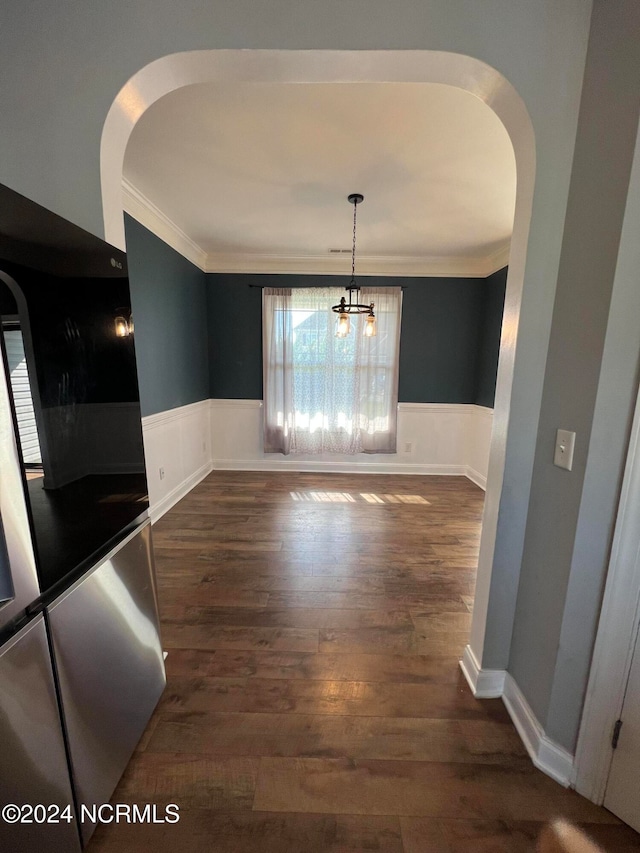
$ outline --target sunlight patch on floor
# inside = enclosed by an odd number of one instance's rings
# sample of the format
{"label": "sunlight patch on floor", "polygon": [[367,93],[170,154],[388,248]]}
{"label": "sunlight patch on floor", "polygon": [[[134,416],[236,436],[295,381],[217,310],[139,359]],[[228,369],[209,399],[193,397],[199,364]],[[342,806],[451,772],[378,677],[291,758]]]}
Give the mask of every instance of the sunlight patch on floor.
{"label": "sunlight patch on floor", "polygon": [[321,492],[312,491],[308,492],[289,492],[294,501],[298,501],[330,503],[354,503],[356,499],[351,495],[347,493],[337,492]]}
{"label": "sunlight patch on floor", "polygon": [[383,504],[387,503],[398,504],[413,504],[430,505],[429,501],[418,495],[393,495],[389,494],[379,495],[372,493],[360,493],[356,495],[344,492],[292,491],[290,495],[293,501],[300,502],[343,503],[356,503],[359,498],[369,504]]}

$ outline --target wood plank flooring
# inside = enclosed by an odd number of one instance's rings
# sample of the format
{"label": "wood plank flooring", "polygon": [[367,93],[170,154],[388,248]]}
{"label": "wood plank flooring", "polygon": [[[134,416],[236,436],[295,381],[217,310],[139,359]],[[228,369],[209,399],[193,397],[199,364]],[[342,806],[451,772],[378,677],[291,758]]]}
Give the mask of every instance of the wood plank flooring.
{"label": "wood plank flooring", "polygon": [[89,846],[90,853],[354,853],[461,853],[465,851],[530,853],[544,822],[561,815],[581,824],[606,851],[640,850],[640,838],[608,812],[559,786],[532,766],[500,700],[474,700],[457,666],[470,626],[483,500],[483,492],[464,478],[322,474],[214,472],[153,527],[164,647],[167,651],[168,687],[111,802],[180,806],[179,824],[115,824],[99,827]]}

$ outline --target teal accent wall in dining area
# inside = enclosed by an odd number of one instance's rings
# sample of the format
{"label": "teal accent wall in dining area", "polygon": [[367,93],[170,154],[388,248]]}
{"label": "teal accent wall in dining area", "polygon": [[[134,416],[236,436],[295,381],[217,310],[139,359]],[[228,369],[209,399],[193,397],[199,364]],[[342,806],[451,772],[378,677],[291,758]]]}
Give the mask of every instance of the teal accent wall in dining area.
{"label": "teal accent wall in dining area", "polygon": [[[262,399],[262,287],[334,287],[341,291],[349,282],[348,276],[306,275],[206,274],[128,215],[125,219],[131,295],[136,328],[136,345],[142,414],[146,416],[207,399]],[[410,403],[465,403],[493,407],[507,272],[506,267],[487,278],[387,277],[365,277],[366,285],[381,287],[402,287],[403,299],[399,375],[399,401]]]}
{"label": "teal accent wall in dining area", "polygon": [[[398,286],[403,287],[403,307],[400,351],[399,402],[436,403],[472,403],[492,407],[494,398],[507,268],[486,278],[366,277],[366,284],[379,287]],[[208,311],[210,396],[215,399],[262,399],[262,287],[345,287],[350,279],[346,276],[308,275],[219,274],[207,274],[207,305]]]}
{"label": "teal accent wall in dining area", "polygon": [[135,342],[142,416],[147,416],[209,398],[209,379],[207,311],[207,280],[203,272],[130,216],[126,215],[125,221],[130,287],[135,326]]}

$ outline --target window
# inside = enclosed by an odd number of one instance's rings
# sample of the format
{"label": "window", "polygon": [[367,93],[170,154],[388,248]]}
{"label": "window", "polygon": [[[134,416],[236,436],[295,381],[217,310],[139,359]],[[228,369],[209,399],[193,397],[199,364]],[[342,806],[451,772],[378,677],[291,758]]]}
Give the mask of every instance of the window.
{"label": "window", "polygon": [[22,456],[22,461],[25,466],[41,466],[42,460],[27,364],[22,333],[17,323],[4,323],[3,331],[8,363],[10,382],[14,399]]}
{"label": "window", "polygon": [[396,449],[398,362],[402,294],[400,288],[363,288],[358,299],[367,304],[374,301],[377,320],[377,335],[369,339],[363,335],[365,316],[352,317],[351,333],[345,338],[335,338],[336,315],[330,310],[345,292],[339,288],[321,288],[263,289],[264,441],[265,452],[313,454],[324,453],[393,453]]}

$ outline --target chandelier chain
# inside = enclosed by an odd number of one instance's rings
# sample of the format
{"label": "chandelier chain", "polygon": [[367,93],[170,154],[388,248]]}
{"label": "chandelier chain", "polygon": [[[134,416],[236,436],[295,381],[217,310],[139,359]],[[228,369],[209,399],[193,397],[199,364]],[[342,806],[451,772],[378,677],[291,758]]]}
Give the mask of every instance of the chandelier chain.
{"label": "chandelier chain", "polygon": [[367,314],[366,323],[364,330],[365,337],[370,338],[376,336],[376,321],[374,313],[374,302],[367,305],[362,304],[358,301],[353,301],[354,294],[360,290],[355,281],[355,265],[357,218],[357,205],[365,199],[361,193],[353,193],[348,196],[348,201],[353,204],[353,232],[351,278],[349,285],[345,289],[349,295],[348,303],[344,296],[340,298],[340,303],[331,307],[332,312],[339,314],[339,319],[336,333],[336,337],[346,337],[350,330],[349,315]]}
{"label": "chandelier chain", "polygon": [[355,285],[355,265],[356,243],[356,229],[357,207],[357,203],[354,203],[353,222],[353,234],[352,257],[351,284]]}

